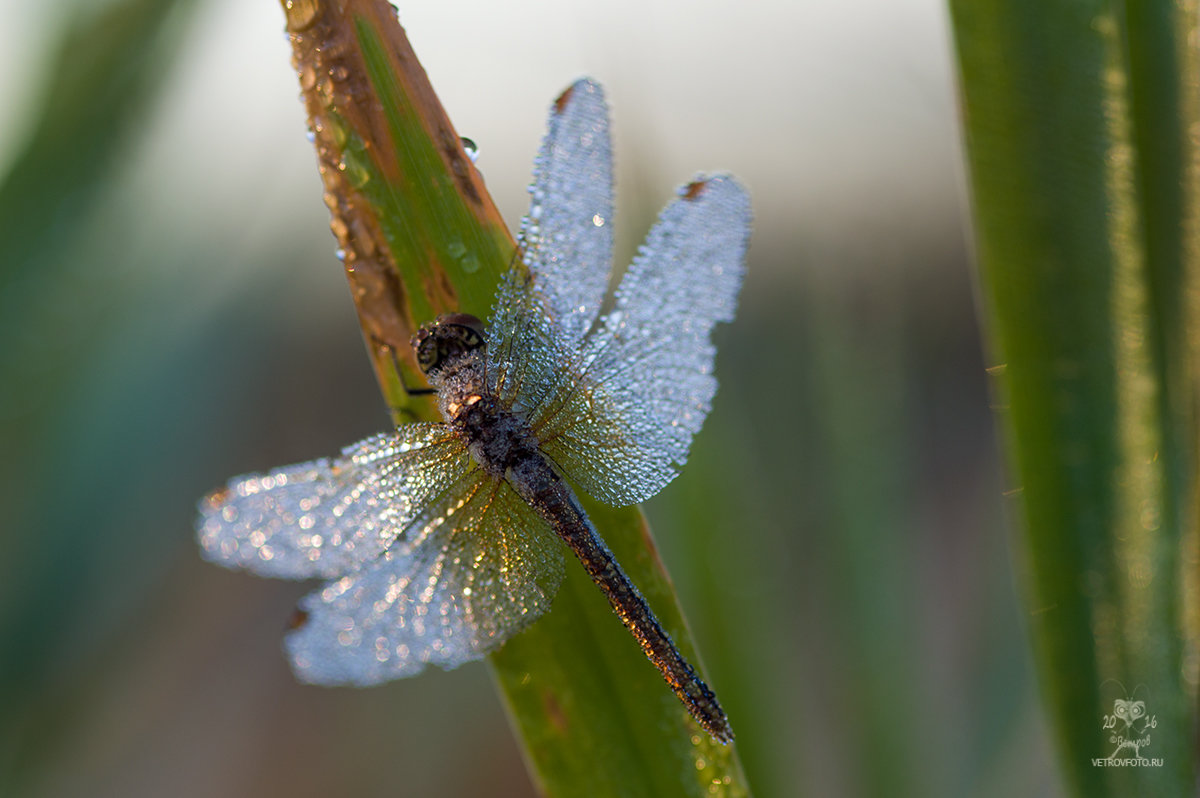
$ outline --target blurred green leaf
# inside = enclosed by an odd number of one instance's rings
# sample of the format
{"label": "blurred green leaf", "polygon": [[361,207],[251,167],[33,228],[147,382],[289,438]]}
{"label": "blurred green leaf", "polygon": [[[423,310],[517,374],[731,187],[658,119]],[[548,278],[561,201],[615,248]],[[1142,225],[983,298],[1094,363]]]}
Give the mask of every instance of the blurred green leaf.
{"label": "blurred green leaf", "polygon": [[[0,187],[0,246],[5,254],[0,264],[0,339],[8,342],[0,359],[0,423],[12,447],[26,446],[39,435],[38,425],[29,423],[54,398],[73,372],[57,363],[49,345],[60,343],[65,331],[45,328],[47,309],[63,292],[60,282],[88,272],[87,266],[67,257],[93,213],[110,171],[135,134],[152,100],[158,96],[184,27],[182,19],[192,0],[129,0],[112,4],[98,13],[75,13],[64,33],[34,120],[28,126],[28,138]],[[11,462],[0,468],[0,476],[7,476]],[[15,485],[15,479],[0,479],[0,484]]]}
{"label": "blurred green leaf", "polygon": [[[0,188],[0,241],[6,254],[0,267],[0,296],[12,298],[32,281],[31,272],[43,280],[42,269],[62,269],[61,254],[89,211],[117,155],[125,148],[169,72],[163,66],[174,56],[183,27],[181,17],[192,0],[129,0],[110,4],[99,13],[75,12],[56,55],[36,118],[29,126],[29,136]],[[0,318],[0,324],[10,323],[12,319]]]}
{"label": "blurred green leaf", "polygon": [[[1197,251],[1197,4],[952,0],[977,249],[998,413],[1007,442],[1030,632],[1064,778],[1078,796],[1181,795],[1194,791],[1196,738],[1196,457],[1194,324]],[[1141,700],[1154,724],[1104,726],[1119,700]],[[1117,752],[1120,737],[1146,740],[1139,753],[1152,766],[1115,768],[1102,760]]]}
{"label": "blurred green leaf", "polygon": [[880,291],[889,298],[866,325],[856,319],[852,329],[845,321],[853,316],[840,306],[837,294],[828,288],[814,306],[810,329],[817,362],[812,389],[817,395],[828,457],[824,476],[834,533],[827,542],[831,571],[842,575],[830,588],[836,598],[837,632],[849,651],[842,665],[855,689],[845,691],[844,705],[856,722],[852,747],[870,767],[862,769],[857,784],[863,795],[921,796],[931,794],[929,771],[921,767],[920,744],[910,732],[907,720],[919,714],[922,697],[914,690],[896,690],[896,684],[917,685],[917,662],[910,651],[917,636],[911,541],[902,519],[911,518],[911,485],[901,464],[911,450],[911,427],[905,414],[909,343],[902,325],[904,308],[895,291]]}
{"label": "blurred green leaf", "polygon": [[[65,33],[30,137],[0,189],[0,245],[5,253],[0,269],[0,337],[6,344],[0,363],[0,418],[10,456],[25,450],[42,432],[41,425],[52,420],[44,403],[67,401],[52,389],[73,373],[65,363],[46,363],[48,342],[57,341],[61,331],[39,327],[35,336],[30,327],[68,278],[86,266],[68,262],[64,257],[93,211],[108,170],[162,84],[167,59],[182,27],[171,24],[181,4],[167,0],[133,0],[108,6],[100,15],[77,15]],[[27,596],[17,601],[0,634],[0,686],[19,687],[43,668],[43,650],[54,630],[53,607],[68,596],[36,602],[41,612],[24,613]],[[3,480],[9,522],[21,527],[25,496],[16,492],[22,481],[6,469],[29,469],[31,462],[8,457]],[[25,559],[19,581],[37,584],[36,565]]]}
{"label": "blurred green leaf", "polygon": [[[26,126],[29,134],[0,190],[0,341],[0,422],[6,457],[0,471],[0,502],[5,506],[7,555],[0,569],[0,705],[5,706],[0,727],[0,793],[16,795],[23,780],[36,769],[61,713],[28,711],[45,699],[45,683],[62,657],[69,633],[77,633],[78,607],[89,598],[88,570],[107,552],[105,539],[87,524],[107,497],[89,477],[92,472],[91,451],[51,465],[52,460],[65,457],[63,412],[79,398],[71,386],[80,378],[79,360],[96,352],[108,295],[91,295],[81,309],[75,306],[80,275],[114,293],[122,287],[109,275],[97,274],[97,263],[72,258],[101,201],[110,172],[139,132],[138,126],[161,91],[192,1],[129,0],[106,4],[102,10],[75,11],[62,34],[43,92]],[[52,470],[57,480],[71,479],[71,501],[62,501],[61,484],[43,475]],[[77,653],[89,636],[81,633],[71,643]],[[74,332],[78,325],[88,331],[81,339]],[[109,430],[88,429],[100,438]]]}
{"label": "blurred green leaf", "polygon": [[[369,348],[387,400],[397,417],[433,414],[430,404],[412,404],[402,388],[418,381],[407,342],[414,325],[444,311],[459,310],[486,318],[497,281],[512,259],[513,243],[387,3],[373,0],[328,4],[306,0],[284,0],[295,57],[337,235]],[[717,744],[693,722],[580,567],[571,567],[550,614],[490,658],[536,778],[547,794],[557,796],[748,795],[735,749]],[[696,656],[672,589],[638,509],[615,510],[588,503],[591,517],[684,654]]]}

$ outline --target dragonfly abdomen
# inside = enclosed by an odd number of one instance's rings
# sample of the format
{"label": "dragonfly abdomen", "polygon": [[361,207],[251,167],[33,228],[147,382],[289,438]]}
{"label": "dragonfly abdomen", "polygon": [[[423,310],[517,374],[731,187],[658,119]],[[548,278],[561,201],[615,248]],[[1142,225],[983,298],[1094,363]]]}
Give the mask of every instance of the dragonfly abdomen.
{"label": "dragonfly abdomen", "polygon": [[506,476],[518,494],[546,520],[577,557],[589,575],[605,595],[616,614],[638,642],[646,656],[658,669],[665,680],[700,725],[721,742],[728,743],[733,739],[732,729],[714,694],[679,651],[636,587],[625,573],[586,515],[573,491],[540,454],[536,453],[511,468]]}

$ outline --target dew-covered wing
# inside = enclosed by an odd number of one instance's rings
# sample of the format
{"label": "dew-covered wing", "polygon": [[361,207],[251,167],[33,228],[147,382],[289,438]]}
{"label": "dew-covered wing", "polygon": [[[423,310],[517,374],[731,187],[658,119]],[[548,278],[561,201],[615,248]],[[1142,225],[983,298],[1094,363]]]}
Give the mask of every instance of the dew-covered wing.
{"label": "dew-covered wing", "polygon": [[520,287],[536,294],[551,317],[558,323],[565,343],[572,346],[587,332],[596,318],[607,288],[612,256],[612,160],[606,104],[601,86],[587,79],[576,82],[561,95],[551,109],[547,133],[535,162],[530,210],[523,223],[519,247],[528,272],[528,283]]}
{"label": "dew-covered wing", "polygon": [[359,572],[331,582],[300,600],[300,626],[286,637],[286,648],[298,677],[312,683],[368,685],[415,674],[430,663],[447,669],[481,657],[546,612],[562,578],[561,545],[548,526],[507,485],[476,470],[464,475],[437,506],[429,508],[387,552]]}
{"label": "dew-covered wing", "polygon": [[614,506],[632,504],[653,495],[672,479],[686,459],[692,438],[708,414],[717,385],[713,372],[715,350],[710,337],[715,323],[732,320],[742,279],[751,215],[748,195],[731,177],[702,178],[680,189],[679,197],[663,211],[617,290],[615,306],[585,341],[573,381],[557,386],[555,398],[543,402],[531,421],[544,450],[578,486]]}
{"label": "dew-covered wing", "polygon": [[516,283],[522,279],[519,274],[510,271],[502,280],[499,291],[498,311],[487,331],[487,376],[490,390],[503,407],[526,416],[540,408],[546,408],[568,389],[579,370],[580,343],[567,346],[559,326],[546,312],[540,300],[532,294],[521,291]]}
{"label": "dew-covered wing", "polygon": [[268,576],[287,578],[333,577],[349,573],[382,554],[427,505],[436,501],[469,467],[470,457],[460,439],[442,424],[408,424],[390,433],[373,436],[345,449],[339,457],[284,467],[267,473],[240,476],[200,501],[197,533],[203,555],[214,562]]}

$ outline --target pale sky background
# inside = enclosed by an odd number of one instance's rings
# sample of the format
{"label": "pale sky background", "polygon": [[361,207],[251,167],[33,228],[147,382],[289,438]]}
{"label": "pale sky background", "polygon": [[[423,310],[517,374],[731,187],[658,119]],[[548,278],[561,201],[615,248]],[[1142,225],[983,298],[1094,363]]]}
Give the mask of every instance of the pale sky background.
{"label": "pale sky background", "polygon": [[[605,85],[613,111],[620,234],[627,252],[645,231],[630,216],[656,212],[622,201],[639,189],[665,203],[674,187],[701,171],[731,171],[750,187],[756,212],[756,246],[781,246],[796,237],[817,253],[849,226],[871,251],[888,238],[929,235],[930,219],[959,224],[960,175],[946,9],[940,0],[853,3],[807,2],[617,2],[606,4],[541,2],[422,2],[403,4],[399,17],[458,130],[481,145],[480,167],[506,219],[515,227],[526,204],[525,186],[550,101],[568,84],[585,73]],[[323,215],[300,105],[280,8],[274,1],[216,0],[204,3],[169,87],[170,100],[147,130],[141,190],[153,193],[160,181],[183,187],[194,212],[211,213],[213,223],[244,234],[243,215],[224,198],[256,187],[266,176],[280,199],[311,194],[315,220]],[[43,61],[58,7],[3,0],[0,7],[10,32],[0,58],[0,163],[6,162],[23,131],[17,123],[37,87],[27,67]],[[264,211],[264,236],[295,228],[293,218]],[[795,267],[822,268],[819,256]]]}

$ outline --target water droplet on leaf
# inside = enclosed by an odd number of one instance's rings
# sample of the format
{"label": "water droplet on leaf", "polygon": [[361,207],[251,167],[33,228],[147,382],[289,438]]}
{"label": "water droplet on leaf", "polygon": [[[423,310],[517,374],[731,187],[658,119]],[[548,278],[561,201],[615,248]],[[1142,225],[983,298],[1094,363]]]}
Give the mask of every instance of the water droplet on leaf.
{"label": "water droplet on leaf", "polygon": [[307,92],[312,90],[316,84],[316,73],[311,65],[306,64],[300,71],[299,78],[300,84],[303,91]]}
{"label": "water droplet on leaf", "polygon": [[356,188],[362,188],[370,179],[369,164],[365,162],[362,154],[351,151],[345,151],[338,167],[343,174],[350,185]]}
{"label": "water droplet on leaf", "polygon": [[479,154],[479,149],[476,143],[471,139],[467,137],[461,137],[460,140],[466,154],[473,164],[476,162]]}
{"label": "water droplet on leaf", "polygon": [[314,23],[319,11],[319,0],[285,0],[284,7],[288,29],[292,31],[301,31],[306,29]]}

